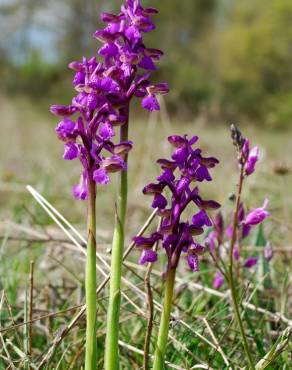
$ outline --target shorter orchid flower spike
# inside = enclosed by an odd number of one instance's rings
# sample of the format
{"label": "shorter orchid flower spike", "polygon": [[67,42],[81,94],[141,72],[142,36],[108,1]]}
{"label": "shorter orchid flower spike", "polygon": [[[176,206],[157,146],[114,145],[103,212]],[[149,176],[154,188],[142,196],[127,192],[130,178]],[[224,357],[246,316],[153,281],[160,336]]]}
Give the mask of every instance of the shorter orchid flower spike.
{"label": "shorter orchid flower spike", "polygon": [[[143,194],[153,196],[152,207],[158,209],[158,215],[162,218],[160,227],[157,232],[148,237],[135,237],[134,240],[137,247],[143,249],[139,263],[151,262],[155,262],[157,258],[157,254],[153,252],[152,248],[155,242],[162,239],[162,246],[166,253],[168,260],[167,268],[176,268],[179,262],[181,254],[185,254],[186,259],[189,266],[193,271],[199,271],[199,255],[207,249],[195,240],[196,236],[204,233],[204,228],[213,226],[207,211],[220,208],[220,204],[212,200],[205,200],[200,197],[198,186],[195,184],[205,181],[211,181],[209,170],[213,168],[219,161],[213,157],[203,157],[201,149],[193,147],[198,140],[197,135],[189,139],[186,135],[184,136],[173,135],[168,138],[169,143],[173,146],[174,150],[171,157],[171,160],[162,158],[157,161],[162,170],[161,175],[157,177],[157,183],[150,183],[143,188]],[[188,207],[195,207],[192,219],[188,220],[183,218],[184,211]],[[216,220],[219,233],[221,234],[222,222],[219,218]]]}
{"label": "shorter orchid flower spike", "polygon": [[270,214],[266,209],[268,205],[269,201],[266,199],[262,207],[252,210],[246,217],[243,221],[242,224],[246,226],[253,226],[262,223],[266,218],[270,216]]}

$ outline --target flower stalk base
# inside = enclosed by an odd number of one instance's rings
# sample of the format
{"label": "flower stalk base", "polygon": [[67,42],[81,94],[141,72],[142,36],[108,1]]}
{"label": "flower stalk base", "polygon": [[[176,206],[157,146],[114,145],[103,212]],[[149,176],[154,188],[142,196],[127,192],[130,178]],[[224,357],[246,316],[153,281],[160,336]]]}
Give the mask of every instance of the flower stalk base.
{"label": "flower stalk base", "polygon": [[[120,186],[118,196],[116,215],[115,227],[112,245],[112,251],[110,280],[109,303],[107,321],[107,327],[105,353],[105,370],[119,370],[119,349],[118,345],[119,327],[120,304],[121,300],[121,285],[122,263],[124,244],[124,234],[127,205],[128,181],[127,171],[122,171],[120,174]],[[128,123],[121,127],[120,136],[121,141],[126,141],[128,138]],[[124,162],[127,163],[127,155]]]}
{"label": "flower stalk base", "polygon": [[89,188],[88,211],[88,242],[87,247],[86,270],[85,279],[86,301],[86,333],[85,366],[85,370],[96,370],[97,359],[96,336],[96,203],[95,182],[89,180]]}
{"label": "flower stalk base", "polygon": [[157,342],[154,359],[153,370],[164,370],[164,359],[166,351],[167,345],[168,335],[169,329],[169,325],[171,314],[172,303],[174,288],[176,269],[170,268],[167,273],[165,289],[165,294],[162,313]]}

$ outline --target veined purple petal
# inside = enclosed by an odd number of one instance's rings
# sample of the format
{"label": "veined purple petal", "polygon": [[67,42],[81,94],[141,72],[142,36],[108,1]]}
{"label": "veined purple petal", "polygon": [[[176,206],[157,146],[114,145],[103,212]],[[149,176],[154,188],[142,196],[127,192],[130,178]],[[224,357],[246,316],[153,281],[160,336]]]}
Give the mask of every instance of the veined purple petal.
{"label": "veined purple petal", "polygon": [[73,194],[75,198],[79,200],[83,200],[87,199],[87,182],[85,178],[84,174],[82,174],[80,180],[79,184],[74,185],[72,189]]}
{"label": "veined purple petal", "polygon": [[115,136],[115,133],[113,128],[111,124],[107,122],[105,122],[100,126],[99,131],[100,136],[105,140],[107,140]]}
{"label": "veined purple petal", "polygon": [[55,130],[60,140],[65,141],[68,139],[76,137],[75,136],[75,132],[74,134],[75,126],[75,122],[74,122],[66,117],[65,117],[63,121],[59,122]]}
{"label": "veined purple petal", "polygon": [[144,249],[142,252],[142,253],[139,260],[139,264],[143,264],[142,265],[146,263],[153,263],[157,261],[157,252],[152,250],[153,249]]}
{"label": "veined purple petal", "polygon": [[64,145],[64,150],[63,159],[68,160],[72,160],[78,157],[79,151],[79,149],[78,144],[71,142],[69,142]]}
{"label": "veined purple petal", "polygon": [[160,106],[156,97],[154,96],[156,95],[147,95],[142,101],[142,106],[145,110],[146,109],[151,112],[156,110],[160,110]]}
{"label": "veined purple petal", "polygon": [[97,183],[103,185],[105,185],[109,183],[110,182],[110,178],[109,178],[108,174],[105,169],[101,168],[99,169],[94,171],[93,176],[93,180]]}
{"label": "veined purple petal", "polygon": [[165,197],[161,194],[160,193],[156,193],[153,201],[152,206],[153,208],[164,209],[167,205],[167,201]]}

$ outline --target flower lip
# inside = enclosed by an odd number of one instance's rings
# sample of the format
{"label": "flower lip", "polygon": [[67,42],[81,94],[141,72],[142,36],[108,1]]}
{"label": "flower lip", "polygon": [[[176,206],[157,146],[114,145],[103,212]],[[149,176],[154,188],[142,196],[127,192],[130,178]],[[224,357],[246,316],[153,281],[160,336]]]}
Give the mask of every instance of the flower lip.
{"label": "flower lip", "polygon": [[152,263],[156,262],[158,257],[157,256],[157,252],[152,250],[153,249],[144,249],[142,252],[142,253],[139,260],[139,264]]}

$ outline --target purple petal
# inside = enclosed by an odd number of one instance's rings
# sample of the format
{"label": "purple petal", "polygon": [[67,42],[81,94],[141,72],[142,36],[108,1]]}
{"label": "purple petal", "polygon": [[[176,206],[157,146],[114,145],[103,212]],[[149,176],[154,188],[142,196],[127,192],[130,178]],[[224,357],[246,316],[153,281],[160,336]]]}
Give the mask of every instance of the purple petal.
{"label": "purple petal", "polygon": [[262,223],[266,218],[270,216],[269,212],[266,211],[266,208],[268,204],[268,200],[265,200],[265,201],[262,207],[252,210],[247,216],[243,222],[243,224],[249,226],[253,226]]}
{"label": "purple petal", "polygon": [[258,147],[254,147],[250,152],[246,166],[245,171],[247,176],[248,175],[252,174],[255,170],[255,167],[257,162],[259,158],[259,149]]}
{"label": "purple petal", "polygon": [[112,57],[117,55],[119,52],[119,50],[117,46],[113,43],[106,43],[104,46],[99,49],[98,54],[102,56]]}
{"label": "purple petal", "polygon": [[169,169],[166,169],[158,178],[157,176],[157,180],[163,182],[172,182],[175,178],[174,174],[173,176],[173,171]]}
{"label": "purple petal", "polygon": [[85,177],[83,174],[80,179],[80,183],[73,186],[72,191],[75,198],[79,200],[85,200],[87,197],[87,186],[86,182]]}
{"label": "purple petal", "polygon": [[157,193],[157,195],[156,193],[153,201],[152,206],[154,208],[164,209],[167,205],[167,201],[165,197],[161,194]]}
{"label": "purple petal", "polygon": [[69,142],[64,145],[64,150],[63,159],[68,160],[72,160],[78,157],[79,151],[79,149],[78,144],[70,142]]}
{"label": "purple petal", "polygon": [[197,169],[196,174],[197,181],[201,182],[205,180],[207,181],[211,181],[212,179],[208,171],[207,167],[206,167],[203,165],[202,165]]}
{"label": "purple petal", "polygon": [[205,211],[206,210],[202,210],[200,211],[192,217],[192,222],[195,227],[200,228],[206,225],[207,226],[212,226],[212,222]]}
{"label": "purple petal", "polygon": [[258,257],[250,257],[245,261],[243,266],[246,268],[250,268],[256,265],[258,261]]}
{"label": "purple petal", "polygon": [[154,63],[153,62],[151,57],[146,56],[142,58],[142,59],[138,65],[140,67],[147,70],[154,71],[157,69]]}
{"label": "purple petal", "polygon": [[101,168],[99,169],[94,171],[93,175],[93,179],[95,182],[99,184],[104,185],[108,184],[110,181],[110,179],[105,169]]}
{"label": "purple petal", "polygon": [[192,271],[197,272],[199,271],[199,260],[197,255],[195,254],[190,254],[187,256],[187,260],[188,264]]}
{"label": "purple petal", "polygon": [[212,286],[214,289],[218,289],[223,285],[225,280],[224,281],[224,277],[221,272],[216,272],[212,285]]}
{"label": "purple petal", "polygon": [[149,110],[151,112],[156,110],[160,110],[160,106],[156,97],[154,96],[156,95],[147,95],[142,101],[142,107],[145,109]]}
{"label": "purple petal", "polygon": [[144,249],[140,257],[139,262],[140,264],[144,264],[148,262],[149,263],[153,263],[157,261],[157,252],[156,252],[151,249]]}
{"label": "purple petal", "polygon": [[172,159],[176,161],[177,163],[181,164],[185,162],[187,160],[188,156],[188,150],[184,148],[178,148],[172,155]]}
{"label": "purple petal", "polygon": [[100,126],[99,131],[100,136],[105,140],[111,139],[110,138],[115,136],[115,133],[113,128],[111,124],[107,122],[105,123],[104,123]]}

